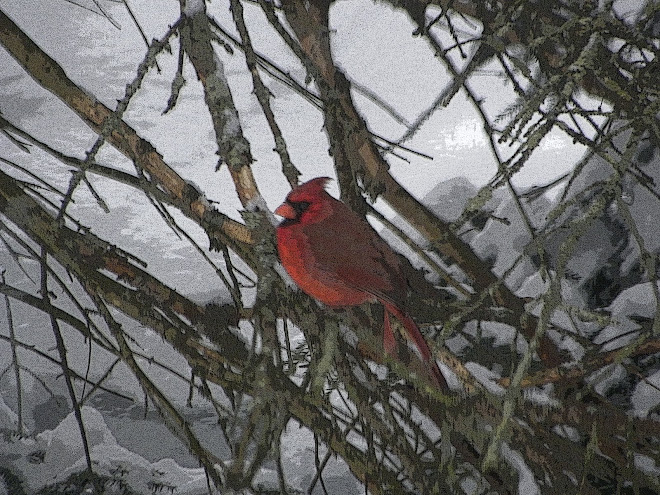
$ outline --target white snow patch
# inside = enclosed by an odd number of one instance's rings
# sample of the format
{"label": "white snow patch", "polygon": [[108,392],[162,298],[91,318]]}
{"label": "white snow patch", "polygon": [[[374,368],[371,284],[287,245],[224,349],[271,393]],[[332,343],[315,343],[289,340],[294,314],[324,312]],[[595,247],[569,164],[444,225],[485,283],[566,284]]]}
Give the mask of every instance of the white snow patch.
{"label": "white snow patch", "polygon": [[490,392],[498,395],[502,395],[506,392],[504,388],[496,383],[501,377],[497,374],[477,363],[473,362],[469,362],[465,364],[465,366],[475,378],[480,383]]}
{"label": "white snow patch", "polygon": [[656,408],[660,402],[660,393],[657,388],[660,388],[660,372],[656,372],[650,376],[644,381],[639,382],[636,386],[631,398],[631,402],[635,410],[635,414],[639,417],[645,417],[649,414],[650,410]]}
{"label": "white snow patch", "polygon": [[483,132],[483,128],[478,119],[467,119],[458,124],[453,129],[440,131],[440,138],[430,140],[430,144],[434,144],[434,150],[458,150],[482,147],[486,146],[487,142]]}
{"label": "white snow patch", "polygon": [[587,381],[592,385],[598,394],[605,395],[607,391],[619,383],[624,379],[627,373],[624,367],[620,364],[613,364],[598,371],[596,374],[589,377]]}
{"label": "white snow patch", "polygon": [[268,219],[271,224],[275,226],[279,223],[274,214],[270,210],[265,200],[261,194],[257,194],[246,203],[245,209],[250,212],[265,212]]}
{"label": "white snow patch", "polygon": [[636,285],[621,292],[608,308],[612,315],[612,317],[617,322],[604,328],[595,340],[596,344],[611,341],[604,346],[604,350],[610,350],[618,348],[625,345],[635,338],[638,334],[630,332],[641,327],[629,316],[638,316],[644,318],[653,318],[657,310],[657,303],[652,289],[651,282]]}
{"label": "white snow patch", "polygon": [[535,272],[525,279],[524,279],[516,293],[519,297],[528,298],[535,298],[545,293],[549,287],[549,279],[543,280],[539,272]]}
{"label": "white snow patch", "polygon": [[0,427],[5,429],[12,430],[16,429],[18,422],[18,416],[5,402],[2,396],[0,396]]}
{"label": "white snow patch", "polygon": [[[240,122],[238,116],[236,112],[229,108],[224,108],[222,112],[225,118],[225,127],[224,131],[226,136],[230,138],[237,137],[241,135],[241,129]],[[217,69],[218,73],[221,69]]]}
{"label": "white snow patch", "polygon": [[522,456],[519,452],[512,449],[506,443],[502,443],[501,449],[501,453],[503,457],[510,466],[518,472],[519,480],[518,489],[518,493],[528,495],[540,495],[541,493],[540,489],[535,480],[532,472],[525,462]]}
{"label": "white snow patch", "polygon": [[278,273],[283,280],[287,288],[297,291],[298,287],[288,273],[281,263],[277,262],[274,266],[274,270]]}
{"label": "white snow patch", "polygon": [[559,135],[553,134],[549,134],[541,141],[540,148],[545,151],[562,149],[570,145],[569,141],[565,138]]}
{"label": "white snow patch", "polygon": [[560,436],[568,439],[574,442],[577,442],[581,440],[581,436],[579,431],[575,428],[571,426],[567,425],[557,425],[552,428],[554,433]]}
{"label": "white snow patch", "polygon": [[621,292],[608,308],[614,315],[638,315],[644,317],[653,317],[657,309],[656,302],[650,282],[646,282],[631,287]]}
{"label": "white snow patch", "polygon": [[547,384],[544,388],[533,387],[524,389],[523,393],[525,400],[540,405],[548,407],[560,407],[561,403],[557,400],[551,398],[552,388],[553,388],[552,384]]}
{"label": "white snow patch", "polygon": [[184,5],[183,12],[186,16],[191,17],[197,14],[205,12],[205,0],[186,0]]}
{"label": "white snow patch", "polygon": [[510,344],[517,333],[515,329],[509,325],[497,322],[483,321],[481,324],[482,336],[494,338],[494,347]]}
{"label": "white snow patch", "polygon": [[[81,411],[94,471],[99,475],[107,476],[119,482],[125,483],[130,490],[137,493],[152,493],[156,487],[183,495],[200,495],[208,492],[205,474],[203,468],[183,468],[171,459],[163,459],[153,463],[119,445],[107,426],[100,412],[91,407],[83,406]],[[79,426],[74,414],[70,413],[52,430],[45,431],[32,438],[22,438],[17,441],[0,439],[0,451],[3,455],[12,458],[12,468],[25,481],[27,492],[35,492],[46,486],[64,481],[70,476],[87,468]]]}
{"label": "white snow patch", "polygon": [[645,455],[634,453],[634,463],[636,468],[643,471],[649,475],[657,477],[660,476],[660,468],[654,459]]}

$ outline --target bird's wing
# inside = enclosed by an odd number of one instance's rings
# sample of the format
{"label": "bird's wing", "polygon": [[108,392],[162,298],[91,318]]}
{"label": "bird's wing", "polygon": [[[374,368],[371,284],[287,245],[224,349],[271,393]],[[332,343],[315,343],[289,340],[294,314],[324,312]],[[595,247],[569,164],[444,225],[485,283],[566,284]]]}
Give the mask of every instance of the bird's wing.
{"label": "bird's wing", "polygon": [[371,294],[380,299],[401,307],[405,299],[406,284],[397,255],[390,247],[372,228],[368,222],[342,203],[337,202],[335,212],[321,222],[305,226],[304,231],[308,239],[312,255],[317,269],[339,279],[348,286]]}

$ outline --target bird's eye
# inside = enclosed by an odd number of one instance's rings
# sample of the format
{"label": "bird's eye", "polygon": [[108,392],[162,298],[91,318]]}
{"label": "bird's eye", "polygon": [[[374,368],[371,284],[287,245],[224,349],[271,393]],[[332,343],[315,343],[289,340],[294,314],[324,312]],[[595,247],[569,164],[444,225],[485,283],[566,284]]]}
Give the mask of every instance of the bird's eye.
{"label": "bird's eye", "polygon": [[299,217],[310,205],[310,203],[305,201],[298,201],[296,202],[290,202],[291,206],[293,207]]}

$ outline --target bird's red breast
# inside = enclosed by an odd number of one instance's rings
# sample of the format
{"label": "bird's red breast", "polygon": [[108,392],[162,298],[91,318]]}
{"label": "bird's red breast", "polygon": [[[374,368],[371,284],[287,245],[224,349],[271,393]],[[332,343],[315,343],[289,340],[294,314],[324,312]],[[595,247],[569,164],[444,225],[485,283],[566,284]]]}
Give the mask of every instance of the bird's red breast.
{"label": "bird's red breast", "polygon": [[323,187],[328,178],[318,178],[304,184],[293,190],[276,212],[286,219],[277,227],[277,244],[281,262],[289,274],[302,290],[329,306],[353,306],[379,298],[391,300],[400,305],[405,296],[406,284],[401,274],[398,258],[365,220],[343,203],[330,196]]}

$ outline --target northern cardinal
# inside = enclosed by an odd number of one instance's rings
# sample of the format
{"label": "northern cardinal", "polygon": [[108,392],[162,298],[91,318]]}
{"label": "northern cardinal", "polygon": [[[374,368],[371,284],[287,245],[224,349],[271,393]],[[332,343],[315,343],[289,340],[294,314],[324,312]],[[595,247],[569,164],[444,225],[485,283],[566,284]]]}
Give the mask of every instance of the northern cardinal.
{"label": "northern cardinal", "polygon": [[397,317],[418,349],[433,381],[443,390],[448,390],[446,382],[431,354],[429,347],[415,322],[404,310],[404,303],[407,291],[407,282],[398,257],[390,247],[371,227],[365,219],[325,191],[325,184],[332,179],[320,177],[311,180],[293,189],[274,213],[285,218],[277,227],[277,245],[280,259],[287,272],[304,292],[331,307],[344,307],[379,301],[385,308],[383,343],[385,351],[391,355],[395,350],[397,343],[391,327],[390,315]]}

